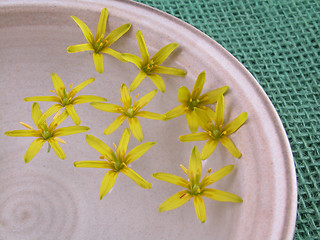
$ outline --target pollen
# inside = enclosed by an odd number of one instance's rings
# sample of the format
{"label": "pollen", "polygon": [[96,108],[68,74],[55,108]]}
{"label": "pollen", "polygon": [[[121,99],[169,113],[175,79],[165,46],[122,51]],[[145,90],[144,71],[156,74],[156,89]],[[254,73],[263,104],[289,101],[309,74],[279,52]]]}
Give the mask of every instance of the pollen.
{"label": "pollen", "polygon": [[113,145],[116,150],[117,148],[117,146],[114,142]]}
{"label": "pollen", "polygon": [[49,90],[49,92],[55,93],[55,91],[53,90]]}
{"label": "pollen", "polygon": [[105,159],[105,157],[103,156],[99,156],[99,159]]}

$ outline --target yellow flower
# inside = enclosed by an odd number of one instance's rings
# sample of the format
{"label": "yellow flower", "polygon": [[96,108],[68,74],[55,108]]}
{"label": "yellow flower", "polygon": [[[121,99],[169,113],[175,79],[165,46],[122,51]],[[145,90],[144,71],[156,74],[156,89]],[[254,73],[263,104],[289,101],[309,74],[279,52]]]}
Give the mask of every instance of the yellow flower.
{"label": "yellow flower", "polygon": [[[78,92],[86,86],[94,81],[94,78],[91,78],[81,83],[72,89],[72,83],[70,86],[68,93],[61,79],[56,73],[52,73],[51,76],[52,80],[55,90],[56,96],[45,96],[27,97],[23,100],[28,101],[52,101],[57,103],[50,107],[42,116],[39,120],[39,124],[40,124],[49,117],[53,114],[59,111],[60,109],[65,108],[65,111],[69,114],[76,125],[80,125],[81,121],[74,108],[74,105],[79,104],[91,102],[98,102],[107,101],[107,99],[101,97],[90,95],[85,95],[74,97]],[[55,92],[52,89],[51,92]]]}
{"label": "yellow flower", "polygon": [[[224,98],[222,94],[217,102],[216,108],[216,112],[212,116],[208,116],[207,112],[199,111],[200,121],[200,126],[205,132],[189,134],[185,135],[179,137],[179,140],[183,142],[208,140],[204,146],[201,153],[201,159],[206,159],[212,154],[216,147],[219,141],[222,143],[234,157],[238,158],[242,155],[233,143],[227,136],[237,131],[246,121],[248,116],[247,112],[242,112],[239,116],[229,123],[223,126],[224,122]],[[214,123],[210,120],[213,119]]]}
{"label": "yellow flower", "polygon": [[110,55],[118,59],[118,60],[125,61],[121,56],[121,53],[117,52],[109,47],[131,28],[131,24],[129,23],[125,24],[119,27],[112,31],[104,38],[107,23],[108,13],[107,8],[102,9],[99,21],[97,28],[96,37],[94,37],[90,30],[85,23],[75,16],[71,16],[81,29],[84,35],[88,42],[89,43],[83,44],[68,46],[67,51],[70,53],[85,51],[93,51],[93,59],[95,66],[96,71],[101,74],[104,70],[103,63],[103,55],[100,53],[105,53]]}
{"label": "yellow flower", "polygon": [[155,85],[161,92],[165,92],[165,85],[163,79],[157,74],[167,74],[179,76],[183,76],[186,75],[186,71],[179,69],[164,66],[160,66],[174,50],[176,48],[180,45],[176,43],[171,43],[167,45],[161,49],[151,58],[150,58],[143,36],[140,30],[136,32],[136,36],[139,47],[141,53],[142,59],[132,54],[127,53],[123,53],[122,56],[124,59],[135,64],[140,70],[140,71],[131,84],[129,88],[130,92],[137,88],[145,77],[148,76],[152,80]]}
{"label": "yellow flower", "polygon": [[200,95],[202,91],[205,82],[206,76],[206,71],[200,73],[195,83],[193,88],[192,93],[184,86],[179,88],[178,95],[178,100],[181,104],[166,113],[166,121],[176,117],[186,114],[186,119],[188,123],[189,128],[192,133],[194,133],[198,130],[199,124],[199,110],[205,110],[210,117],[214,114],[213,110],[206,106],[206,105],[215,103],[219,97],[227,91],[229,87],[227,86],[222,87],[208,92],[204,94]]}
{"label": "yellow flower", "polygon": [[206,214],[205,205],[202,197],[206,197],[210,198],[214,200],[226,202],[243,202],[243,200],[238,196],[234,194],[216,189],[206,188],[209,185],[219,180],[229,174],[233,169],[235,165],[229,165],[222,168],[210,175],[211,167],[208,171],[204,178],[200,181],[201,177],[202,167],[202,163],[199,152],[196,146],[193,147],[191,155],[189,162],[189,169],[186,169],[183,165],[179,165],[187,176],[188,176],[188,180],[172,174],[166,173],[157,173],[153,174],[153,178],[164,181],[186,188],[188,190],[183,190],[175,194],[162,203],[159,207],[159,212],[171,210],[177,208],[181,206],[187,202],[192,198],[194,203],[195,210],[198,217],[201,222],[206,222]]}
{"label": "yellow flower", "polygon": [[24,157],[25,163],[30,162],[34,156],[38,153],[44,143],[47,141],[60,159],[65,159],[66,157],[58,142],[64,143],[66,142],[61,139],[57,137],[64,136],[84,132],[89,130],[89,128],[84,126],[75,126],[65,127],[58,129],[55,128],[66,119],[68,115],[65,111],[61,114],[57,113],[48,127],[46,120],[39,124],[39,120],[42,115],[42,113],[38,104],[39,103],[33,103],[32,108],[32,116],[34,124],[37,126],[38,130],[34,129],[29,125],[20,121],[20,124],[29,129],[27,130],[17,130],[9,131],[5,132],[5,135],[13,137],[38,137],[31,144],[27,150]]}
{"label": "yellow flower", "polygon": [[74,167],[95,168],[106,168],[111,170],[106,173],[101,183],[100,191],[99,195],[100,199],[101,199],[110,191],[114,184],[119,173],[121,172],[130,178],[138,185],[143,188],[150,189],[152,185],[144,179],[138,174],[127,166],[131,163],[139,158],[149,150],[152,146],[156,144],[155,142],[147,142],[137,146],[130,151],[126,154],[128,145],[130,138],[130,132],[128,128],[126,128],[123,133],[119,143],[119,145],[115,152],[107,145],[99,139],[91,135],[87,135],[86,138],[87,143],[101,154],[101,159],[105,159],[105,161],[82,161],[74,162]]}
{"label": "yellow flower", "polygon": [[[114,104],[104,103],[91,103],[90,105],[99,110],[114,113],[121,114],[104,130],[104,134],[108,135],[115,131],[128,117],[129,126],[135,138],[141,142],[143,139],[143,134],[141,125],[137,117],[142,117],[150,119],[160,120],[164,120],[165,116],[162,114],[155,113],[144,111],[140,111],[143,107],[149,103],[156,94],[158,90],[154,90],[148,93],[132,104],[132,98],[129,94],[128,90],[125,84],[122,84],[120,90],[121,96],[121,100],[123,104],[123,107]],[[136,100],[139,94],[138,94],[135,100]]]}

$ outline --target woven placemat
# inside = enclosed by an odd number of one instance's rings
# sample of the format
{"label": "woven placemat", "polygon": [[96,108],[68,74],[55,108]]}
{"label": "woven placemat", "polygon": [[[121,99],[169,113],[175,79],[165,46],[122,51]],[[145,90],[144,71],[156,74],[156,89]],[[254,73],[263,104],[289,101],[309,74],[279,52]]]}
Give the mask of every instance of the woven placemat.
{"label": "woven placemat", "polygon": [[295,161],[298,186],[298,210],[295,234],[295,239],[320,239],[320,143],[320,11],[320,0],[262,1],[252,0],[248,1],[228,0],[223,1],[209,0],[186,0],[182,1],[170,0],[138,0],[138,1],[166,12],[177,17],[199,29],[217,41],[239,60],[255,77],[264,89],[274,105],[283,123],[291,145]]}

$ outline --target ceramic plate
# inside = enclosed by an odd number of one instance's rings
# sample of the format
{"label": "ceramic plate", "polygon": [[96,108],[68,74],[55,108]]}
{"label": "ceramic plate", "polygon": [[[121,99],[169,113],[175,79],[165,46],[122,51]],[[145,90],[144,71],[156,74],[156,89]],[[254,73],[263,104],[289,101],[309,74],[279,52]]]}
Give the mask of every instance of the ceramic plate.
{"label": "ceramic plate", "polygon": [[[68,54],[65,49],[70,45],[86,43],[82,33],[70,16],[78,16],[95,32],[101,10],[104,6],[110,11],[106,32],[130,21],[132,29],[112,46],[116,50],[140,55],[134,35],[138,29],[142,31],[151,56],[167,43],[178,42],[180,47],[165,61],[164,65],[188,70],[187,77],[164,76],[167,90],[165,94],[158,93],[145,110],[164,113],[178,105],[177,94],[179,86],[186,86],[191,89],[199,73],[205,70],[208,75],[203,92],[227,85],[231,87],[225,96],[226,108],[225,122],[229,122],[245,110],[249,115],[248,121],[231,138],[244,156],[239,159],[234,158],[220,145],[205,164],[204,171],[210,167],[216,170],[228,164],[235,164],[235,170],[229,175],[216,183],[212,187],[237,194],[245,200],[242,204],[226,203],[206,199],[207,223],[201,224],[196,216],[192,201],[175,210],[160,213],[156,210],[162,202],[182,188],[152,178],[152,173],[163,171],[185,177],[178,164],[188,165],[189,157],[194,143],[202,149],[202,142],[180,143],[177,136],[190,133],[184,116],[165,122],[141,119],[144,135],[144,142],[153,141],[158,143],[131,167],[154,185],[150,190],[142,189],[124,175],[119,176],[113,189],[103,200],[99,200],[100,183],[106,171],[102,169],[80,169],[73,166],[74,161],[97,160],[99,154],[86,144],[85,133],[64,137],[66,144],[62,146],[67,156],[66,160],[59,160],[53,151],[48,154],[45,146],[29,164],[24,163],[24,154],[32,140],[31,138],[10,138],[1,133],[0,172],[0,239],[199,239],[292,239],[295,223],[297,195],[294,164],[289,142],[280,120],[268,97],[250,73],[227,51],[207,36],[184,22],[162,12],[137,3],[125,1],[61,1],[16,1],[2,0],[0,4],[0,30],[1,132],[21,128],[20,121],[32,124],[31,111],[32,103],[23,101],[24,97],[30,96],[49,95],[49,90],[53,89],[50,73],[56,72],[66,84],[77,84],[93,76],[96,80],[85,89],[85,93],[106,97],[110,103],[120,104],[120,87],[122,83],[130,84],[138,70],[133,64],[120,62],[109,56],[104,56],[104,74],[95,72],[91,54],[87,52]],[[111,146],[113,142],[117,143],[126,124],[108,137],[101,132],[116,118],[115,114],[98,111],[86,103],[76,107],[83,125],[91,128],[88,133],[101,139]],[[141,95],[155,89],[153,83],[146,78],[138,88]],[[140,143],[132,137],[129,146],[129,150]],[[42,111],[51,105],[41,102]],[[72,121],[68,118],[63,124],[72,125]]]}

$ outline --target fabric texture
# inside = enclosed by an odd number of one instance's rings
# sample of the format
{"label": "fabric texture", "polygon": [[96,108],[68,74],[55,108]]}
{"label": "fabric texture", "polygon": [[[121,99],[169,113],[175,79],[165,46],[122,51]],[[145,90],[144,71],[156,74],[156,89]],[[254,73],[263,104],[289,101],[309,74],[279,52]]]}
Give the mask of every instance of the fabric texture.
{"label": "fabric texture", "polygon": [[288,1],[282,0],[250,0],[246,1],[230,0],[219,1],[213,0],[137,0],[175,16],[192,25],[208,35],[222,45],[244,65],[255,77],[270,98],[282,120],[292,148],[296,168],[298,188],[298,212],[294,239],[320,239],[320,114],[320,4],[320,0],[292,0]]}

